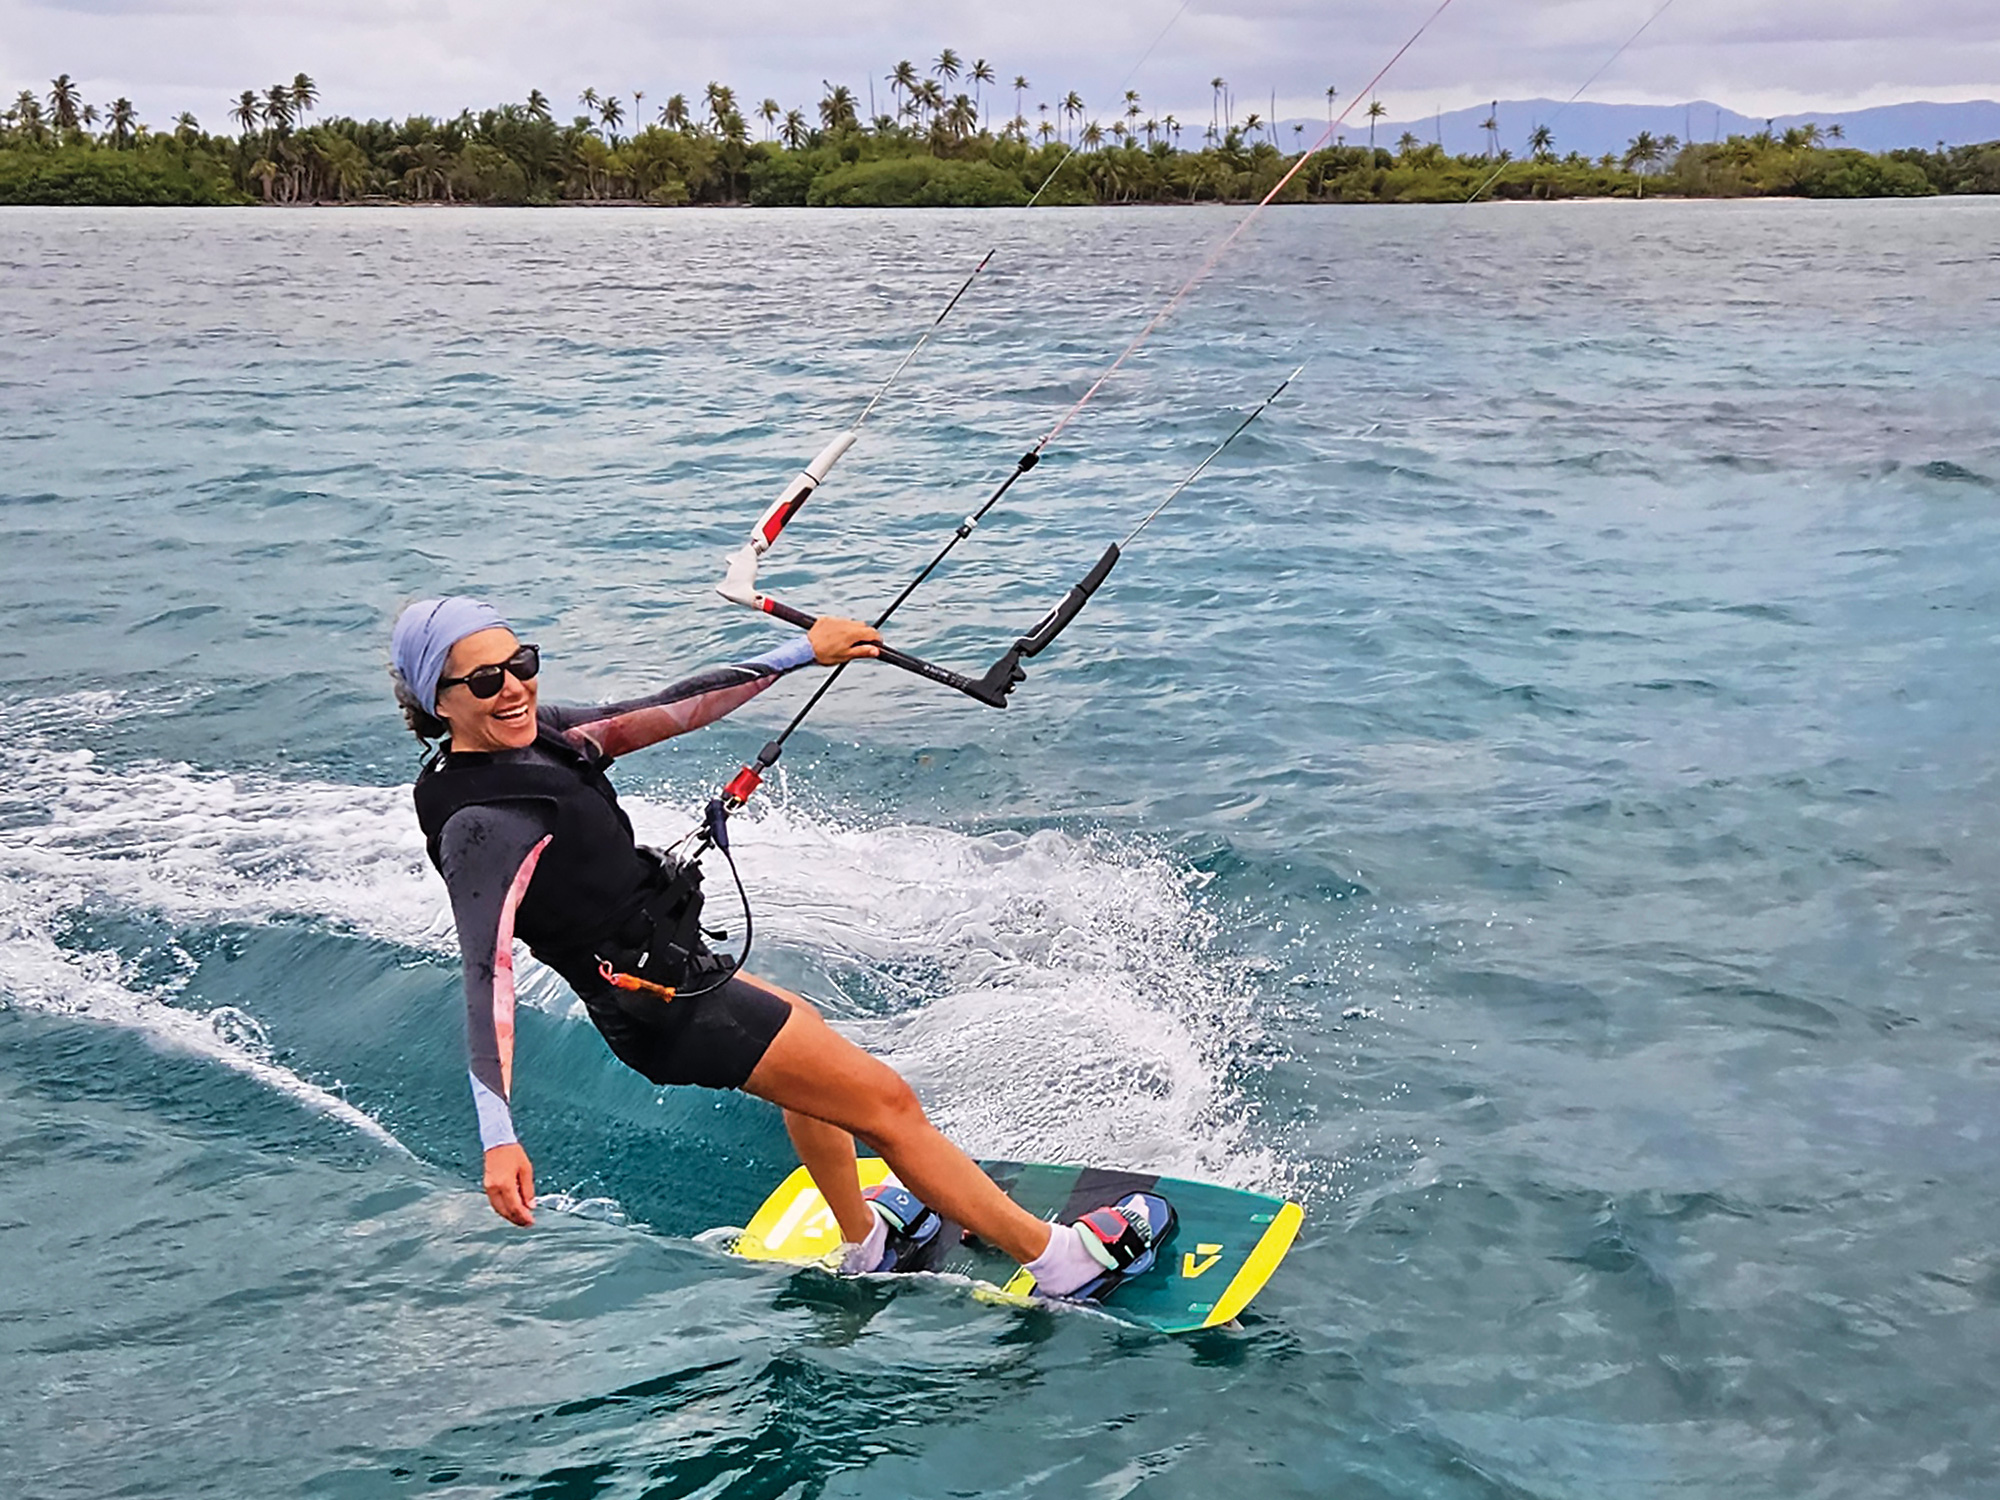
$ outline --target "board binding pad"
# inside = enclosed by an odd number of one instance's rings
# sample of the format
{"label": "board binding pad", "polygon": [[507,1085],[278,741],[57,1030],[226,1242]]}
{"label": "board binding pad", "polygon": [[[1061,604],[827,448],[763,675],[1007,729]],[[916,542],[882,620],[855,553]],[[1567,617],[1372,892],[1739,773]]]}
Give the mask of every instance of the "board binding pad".
{"label": "board binding pad", "polygon": [[[1047,1220],[1066,1223],[1135,1191],[1157,1192],[1174,1205],[1179,1222],[1154,1269],[1119,1285],[1095,1308],[1118,1319],[1170,1334],[1230,1324],[1266,1283],[1296,1238],[1303,1210],[1284,1199],[1182,1179],[1107,1169],[1006,1161],[977,1163],[1018,1205]],[[731,1246],[732,1253],[751,1260],[798,1265],[825,1263],[842,1242],[838,1225],[807,1171],[801,1166],[770,1195]],[[969,1278],[988,1296],[1024,1306],[1032,1301],[1033,1277],[997,1249],[966,1237],[949,1219],[924,1258],[912,1271]],[[894,1180],[886,1163],[877,1157],[857,1163],[863,1189]]]}

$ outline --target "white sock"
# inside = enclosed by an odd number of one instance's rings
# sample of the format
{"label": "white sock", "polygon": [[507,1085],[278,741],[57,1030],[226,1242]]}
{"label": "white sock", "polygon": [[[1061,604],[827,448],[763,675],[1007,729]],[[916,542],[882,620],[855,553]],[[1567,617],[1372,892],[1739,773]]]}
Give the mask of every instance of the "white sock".
{"label": "white sock", "polygon": [[1035,1279],[1037,1290],[1056,1297],[1068,1296],[1107,1269],[1088,1249],[1076,1225],[1058,1224],[1052,1226],[1048,1246],[1041,1255],[1024,1266]]}
{"label": "white sock", "polygon": [[872,1273],[881,1270],[887,1253],[888,1226],[885,1220],[871,1209],[872,1227],[863,1242],[842,1242],[841,1259],[838,1270],[841,1275],[856,1275]]}

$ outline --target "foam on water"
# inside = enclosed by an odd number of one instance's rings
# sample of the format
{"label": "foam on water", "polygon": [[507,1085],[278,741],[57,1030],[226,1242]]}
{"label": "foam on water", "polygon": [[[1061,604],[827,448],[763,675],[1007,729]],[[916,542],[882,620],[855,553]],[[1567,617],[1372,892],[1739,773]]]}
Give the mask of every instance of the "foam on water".
{"label": "foam on water", "polygon": [[[829,977],[828,1011],[912,1076],[946,1128],[980,1155],[1089,1160],[1266,1185],[1278,1171],[1270,1155],[1247,1145],[1244,1106],[1225,1080],[1250,1025],[1242,996],[1219,983],[1206,957],[1211,923],[1196,902],[1190,872],[1151,851],[1053,832],[977,834],[906,825],[867,826],[781,802],[743,820],[736,851],[766,948],[800,952]],[[232,1067],[391,1145],[394,1137],[359,1110],[270,1060],[258,1020],[233,1007],[203,1016],[177,1006],[175,982],[144,981],[117,951],[76,949],[64,919],[100,911],[158,919],[179,930],[297,918],[397,947],[445,956],[456,952],[442,884],[426,863],[405,787],[368,787],[148,762],[111,765],[77,744],[78,730],[146,707],[95,693],[19,704],[0,712],[0,774],[0,991],[17,1004],[129,1026]],[[694,823],[694,803],[635,795],[626,799],[642,840],[669,844]],[[523,1000],[583,1022],[568,989],[524,958]]]}
{"label": "foam on water", "polygon": [[384,1126],[337,1095],[272,1061],[261,1023],[232,1006],[201,1014],[169,1004],[174,984],[144,988],[127,958],[110,950],[77,950],[58,936],[66,913],[103,908],[153,913],[175,923],[266,916],[305,910],[315,894],[366,889],[309,868],[301,884],[284,874],[314,837],[337,837],[338,820],[303,820],[288,830],[286,813],[298,807],[274,788],[245,788],[232,778],[202,775],[185,766],[101,767],[92,751],[64,746],[37,726],[62,723],[68,733],[106,719],[122,707],[114,695],[97,693],[13,704],[0,713],[0,734],[10,746],[0,761],[7,788],[0,811],[0,1002],[136,1029],[158,1043],[211,1059],[401,1152],[405,1149]]}

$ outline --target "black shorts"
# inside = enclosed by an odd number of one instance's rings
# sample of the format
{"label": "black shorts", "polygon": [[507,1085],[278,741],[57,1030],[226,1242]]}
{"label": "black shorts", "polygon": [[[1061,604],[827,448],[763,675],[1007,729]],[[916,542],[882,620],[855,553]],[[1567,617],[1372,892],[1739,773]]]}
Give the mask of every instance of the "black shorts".
{"label": "black shorts", "polygon": [[[764,987],[733,977],[707,993],[676,996],[671,1002],[603,987],[582,993],[590,1018],[619,1059],[657,1085],[688,1084],[717,1089],[740,1089],[792,1014],[790,1003]],[[689,979],[687,988],[698,989],[714,980],[707,974]]]}

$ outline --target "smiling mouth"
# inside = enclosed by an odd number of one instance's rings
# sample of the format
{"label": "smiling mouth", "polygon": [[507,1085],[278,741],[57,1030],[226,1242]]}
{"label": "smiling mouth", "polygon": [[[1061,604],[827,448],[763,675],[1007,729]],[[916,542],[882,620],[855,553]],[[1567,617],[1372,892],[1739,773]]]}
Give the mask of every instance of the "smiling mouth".
{"label": "smiling mouth", "polygon": [[511,722],[524,717],[527,711],[527,705],[523,704],[514,708],[496,712],[491,716],[497,720]]}

